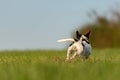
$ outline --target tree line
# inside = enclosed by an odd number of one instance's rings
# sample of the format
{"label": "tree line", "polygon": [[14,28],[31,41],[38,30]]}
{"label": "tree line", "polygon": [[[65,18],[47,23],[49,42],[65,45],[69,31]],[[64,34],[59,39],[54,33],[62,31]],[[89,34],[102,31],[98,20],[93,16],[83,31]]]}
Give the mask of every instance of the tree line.
{"label": "tree line", "polygon": [[[94,21],[91,23],[87,23],[84,25],[79,27],[77,30],[82,33],[85,33],[90,30],[91,32],[90,39],[91,45],[95,48],[116,48],[120,47],[120,12],[117,10],[113,11],[112,11],[109,16],[110,17],[103,15],[98,15],[96,12],[92,15],[96,15],[93,17],[95,17]],[[73,36],[72,34],[73,38],[75,36],[73,32]]]}

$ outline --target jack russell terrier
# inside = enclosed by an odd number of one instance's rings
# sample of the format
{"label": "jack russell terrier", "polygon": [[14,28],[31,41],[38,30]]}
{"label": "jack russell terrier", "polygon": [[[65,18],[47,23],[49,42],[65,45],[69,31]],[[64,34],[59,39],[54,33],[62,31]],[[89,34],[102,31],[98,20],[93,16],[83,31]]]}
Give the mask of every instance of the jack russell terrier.
{"label": "jack russell terrier", "polygon": [[[83,59],[82,60],[88,59],[88,58],[91,53],[91,48],[92,50],[89,40],[90,31],[84,35],[80,34],[77,30],[76,32],[76,37],[77,39],[70,38],[68,39],[61,39],[57,41],[60,42],[72,42],[68,48],[67,51],[67,56],[65,61],[70,61],[68,60],[73,59],[77,56],[79,56]],[[73,56],[70,57],[70,53],[71,54],[74,52]]]}

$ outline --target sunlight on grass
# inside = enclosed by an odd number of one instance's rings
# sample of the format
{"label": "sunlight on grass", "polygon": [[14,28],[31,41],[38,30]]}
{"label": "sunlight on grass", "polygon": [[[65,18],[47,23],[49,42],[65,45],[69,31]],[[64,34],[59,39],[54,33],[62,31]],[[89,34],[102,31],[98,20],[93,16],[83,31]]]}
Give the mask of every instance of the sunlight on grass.
{"label": "sunlight on grass", "polygon": [[118,49],[103,49],[105,50],[94,49],[89,59],[85,61],[81,61],[80,57],[72,61],[66,62],[64,61],[66,56],[66,51],[48,50],[35,50],[17,51],[1,51],[0,54],[0,78],[3,80],[80,80],[119,80],[120,68],[120,50]]}

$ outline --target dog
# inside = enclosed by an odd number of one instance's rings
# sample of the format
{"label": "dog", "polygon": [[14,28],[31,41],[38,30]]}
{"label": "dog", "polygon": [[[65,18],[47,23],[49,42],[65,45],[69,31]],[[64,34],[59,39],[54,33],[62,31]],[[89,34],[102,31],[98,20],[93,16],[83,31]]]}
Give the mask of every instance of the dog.
{"label": "dog", "polygon": [[[77,30],[76,33],[76,38],[78,39],[73,38],[75,39],[71,38],[67,39],[61,39],[57,41],[60,42],[72,42],[68,48],[67,51],[67,56],[65,61],[69,61],[71,58],[71,60],[75,58],[76,56],[80,56],[82,59],[83,60],[88,59],[90,54],[91,54],[91,48],[92,50],[89,40],[89,36],[91,31],[90,31],[84,35],[80,34]],[[72,54],[74,52],[73,56],[71,57],[70,58],[70,54]]]}

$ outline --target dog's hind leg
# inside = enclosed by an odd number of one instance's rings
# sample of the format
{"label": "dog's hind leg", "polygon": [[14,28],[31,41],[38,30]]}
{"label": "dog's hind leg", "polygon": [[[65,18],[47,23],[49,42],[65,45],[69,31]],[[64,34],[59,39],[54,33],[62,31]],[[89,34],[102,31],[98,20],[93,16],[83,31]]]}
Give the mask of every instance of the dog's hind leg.
{"label": "dog's hind leg", "polygon": [[72,52],[72,51],[70,46],[67,51],[67,56],[65,61],[68,61],[70,59],[70,55]]}
{"label": "dog's hind leg", "polygon": [[70,59],[74,59],[77,55],[76,51]]}

